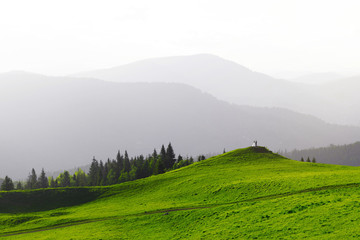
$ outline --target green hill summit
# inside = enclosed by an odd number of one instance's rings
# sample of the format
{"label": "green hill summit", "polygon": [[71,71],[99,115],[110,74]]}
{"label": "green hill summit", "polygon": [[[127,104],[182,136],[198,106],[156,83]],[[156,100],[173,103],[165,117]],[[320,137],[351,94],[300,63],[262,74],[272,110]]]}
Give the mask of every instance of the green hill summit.
{"label": "green hill summit", "polygon": [[274,153],[264,147],[257,146],[234,150],[193,164],[182,168],[146,178],[105,187],[65,188],[0,193],[0,205],[5,205],[0,210],[0,236],[10,236],[14,239],[178,239],[299,239],[304,238],[327,239],[345,239],[360,236],[360,228],[358,224],[360,213],[359,203],[360,195],[360,169],[355,167],[310,163],[291,160]]}
{"label": "green hill summit", "polygon": [[239,149],[234,150],[224,154],[221,156],[231,157],[229,156],[233,157],[240,156],[246,154],[254,154],[261,153],[272,154],[274,153],[266,148],[267,147],[260,146],[252,147],[251,147]]}

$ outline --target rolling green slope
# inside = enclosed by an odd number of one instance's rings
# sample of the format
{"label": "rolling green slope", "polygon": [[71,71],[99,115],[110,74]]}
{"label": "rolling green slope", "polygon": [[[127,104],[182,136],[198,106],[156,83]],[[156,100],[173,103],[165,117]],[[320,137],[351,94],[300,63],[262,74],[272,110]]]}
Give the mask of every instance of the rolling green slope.
{"label": "rolling green slope", "polygon": [[313,239],[336,239],[359,238],[360,232],[358,225],[360,218],[360,169],[355,167],[307,163],[290,160],[273,153],[262,147],[241,149],[226,153],[171,172],[135,181],[102,188],[83,188],[51,189],[20,192],[0,192],[0,236],[11,239],[256,239],[295,239],[309,237]]}

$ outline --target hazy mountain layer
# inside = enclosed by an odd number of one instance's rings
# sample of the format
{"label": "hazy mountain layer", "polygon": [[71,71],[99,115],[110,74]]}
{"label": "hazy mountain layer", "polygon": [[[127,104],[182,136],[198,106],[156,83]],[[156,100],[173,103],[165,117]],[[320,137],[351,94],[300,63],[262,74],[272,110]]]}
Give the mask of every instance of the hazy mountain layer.
{"label": "hazy mountain layer", "polygon": [[[89,72],[76,74],[75,76],[88,77],[94,77],[106,80],[121,82],[174,82],[185,83],[207,92],[223,100],[243,105],[287,108],[299,112],[314,115],[328,122],[341,124],[360,125],[360,112],[356,110],[360,108],[360,95],[353,91],[360,88],[360,82],[359,78],[356,82],[342,81],[338,82],[341,91],[339,93],[339,87],[333,88],[333,83],[315,84],[305,84],[276,79],[260,73],[252,71],[238,64],[212,55],[203,54],[201,55],[149,59],[117,67]],[[333,75],[320,74],[311,76],[311,82],[326,82],[326,78],[334,79]]]}
{"label": "hazy mountain layer", "polygon": [[344,145],[331,145],[326,147],[305,149],[301,150],[294,150],[290,152],[281,153],[288,157],[292,159],[301,160],[302,157],[306,161],[308,157],[311,161],[314,157],[318,163],[323,163],[338,164],[342,164],[352,166],[360,166],[360,142],[356,142],[356,143]]}
{"label": "hazy mountain layer", "polygon": [[253,140],[258,140],[260,144],[275,150],[282,149],[303,148],[333,144],[341,144],[354,142],[360,139],[360,128],[346,127],[328,124],[314,117],[281,109],[261,108],[233,105],[219,100],[212,96],[187,85],[170,83],[118,83],[89,79],[55,78],[29,74],[14,73],[0,75],[0,87],[1,91],[0,110],[2,114],[0,120],[0,176],[6,175],[24,177],[34,166],[39,171],[42,166],[49,171],[89,164],[93,156],[105,160],[109,157],[115,157],[117,150],[128,150],[130,155],[151,153],[153,149],[171,141],[176,153],[196,155],[201,153],[220,152],[225,148],[228,150],[251,145]]}

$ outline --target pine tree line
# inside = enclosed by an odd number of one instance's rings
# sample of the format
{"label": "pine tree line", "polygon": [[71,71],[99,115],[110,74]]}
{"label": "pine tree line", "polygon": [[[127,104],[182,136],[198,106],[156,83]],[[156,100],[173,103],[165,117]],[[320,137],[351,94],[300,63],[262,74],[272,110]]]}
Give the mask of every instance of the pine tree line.
{"label": "pine tree line", "polygon": [[[180,155],[178,155],[177,159],[172,146],[170,142],[165,150],[164,144],[161,148],[160,153],[157,153],[156,149],[146,157],[142,155],[130,158],[126,150],[123,156],[119,150],[114,160],[107,159],[104,163],[102,160],[99,161],[94,157],[91,163],[88,175],[83,170],[79,169],[72,175],[67,171],[65,171],[56,178],[51,177],[47,178],[43,168],[38,178],[35,169],[32,169],[25,183],[17,182],[16,187],[17,190],[26,189],[48,188],[83,186],[103,186],[115,184],[147,177],[154,175],[161,174],[167,171],[183,167],[192,164],[194,161],[193,157],[188,157],[184,158]],[[14,185],[11,179],[7,175],[1,186],[1,190],[15,190]],[[197,160],[200,161],[205,159],[205,155],[200,155]]]}
{"label": "pine tree line", "polygon": [[[310,158],[310,156],[309,158],[308,156],[306,162],[309,162],[316,163],[316,159],[314,156],[311,161]],[[300,161],[302,162],[305,162],[304,158],[302,156]]]}

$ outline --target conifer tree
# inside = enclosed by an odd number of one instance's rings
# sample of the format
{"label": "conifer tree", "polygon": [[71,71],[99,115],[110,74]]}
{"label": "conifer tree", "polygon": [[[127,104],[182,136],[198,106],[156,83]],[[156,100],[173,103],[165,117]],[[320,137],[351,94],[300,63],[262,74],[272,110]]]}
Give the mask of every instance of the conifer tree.
{"label": "conifer tree", "polygon": [[23,190],[23,187],[21,182],[19,180],[16,185],[16,189],[19,190]]}
{"label": "conifer tree", "polygon": [[115,171],[114,169],[110,169],[110,170],[107,175],[107,179],[106,181],[108,185],[116,184],[117,181]]}
{"label": "conifer tree", "polygon": [[309,156],[306,161],[307,162],[311,162]]}
{"label": "conifer tree", "polygon": [[153,176],[155,167],[157,159],[157,158],[151,157],[149,160],[149,172],[151,176],[152,174]]}
{"label": "conifer tree", "polygon": [[80,168],[75,172],[76,178],[76,182],[77,186],[86,186],[87,184],[87,177],[84,171]]}
{"label": "conifer tree", "polygon": [[154,175],[160,174],[165,172],[165,166],[162,156],[160,155],[157,160],[155,164],[154,171]]}
{"label": "conifer tree", "polygon": [[63,177],[61,185],[63,187],[70,187],[71,181],[70,175],[68,171],[64,171],[63,176]]}
{"label": "conifer tree", "polygon": [[304,162],[304,158],[302,156],[301,158],[301,162]]}
{"label": "conifer tree", "polygon": [[124,167],[123,157],[121,156],[120,151],[121,150],[119,150],[116,157],[116,162],[117,168],[115,170],[117,180],[118,179]]}
{"label": "conifer tree", "polygon": [[101,176],[101,181],[99,185],[102,186],[104,186],[109,185],[107,181],[108,168],[108,164],[106,163],[105,162]]}
{"label": "conifer tree", "polygon": [[137,170],[138,168],[135,166],[133,166],[130,171],[129,174],[129,180],[131,181],[136,179],[138,177],[136,176]]}
{"label": "conifer tree", "polygon": [[12,179],[7,176],[6,176],[2,184],[1,185],[1,190],[5,191],[9,191],[14,190],[14,185],[12,181]]}
{"label": "conifer tree", "polygon": [[165,166],[166,169],[171,169],[174,164],[176,159],[175,158],[175,154],[173,149],[171,143],[169,143],[167,149],[166,148],[166,153],[165,160],[166,158],[165,162],[164,160]]}
{"label": "conifer tree", "polygon": [[41,173],[38,179],[38,187],[41,188],[47,188],[49,187],[49,183],[43,168],[42,169]]}
{"label": "conifer tree", "polygon": [[164,146],[163,144],[160,151],[160,154],[159,154],[161,158],[162,156],[163,160],[166,156],[166,151]]}
{"label": "conifer tree", "polygon": [[94,157],[91,164],[89,172],[89,185],[92,186],[96,186],[98,182],[99,169],[99,165],[97,160],[94,158],[96,157]]}
{"label": "conifer tree", "polygon": [[150,160],[148,159],[146,159],[142,167],[142,171],[143,175],[142,178],[143,178],[147,177],[151,175],[150,164]]}
{"label": "conifer tree", "polygon": [[312,163],[316,163],[316,161],[315,157],[313,157],[312,162]]}
{"label": "conifer tree", "polygon": [[156,149],[154,149],[152,156],[152,157],[156,159],[158,156]]}
{"label": "conifer tree", "polygon": [[100,161],[98,175],[98,180],[96,185],[99,186],[103,185],[104,184],[103,179],[104,181],[103,177],[104,169],[104,165],[101,159]]}
{"label": "conifer tree", "polygon": [[26,184],[26,188],[29,189],[33,189],[37,188],[37,177],[36,172],[34,168],[33,167],[30,175],[29,173],[28,179]]}
{"label": "conifer tree", "polygon": [[120,183],[124,182],[129,181],[129,176],[128,172],[125,172],[123,171],[120,176],[118,180],[119,184]]}
{"label": "conifer tree", "polygon": [[129,172],[131,169],[131,167],[129,157],[127,152],[125,149],[124,160],[124,170],[125,172]]}
{"label": "conifer tree", "polygon": [[57,184],[53,177],[51,177],[50,180],[50,187],[53,188],[57,187]]}

